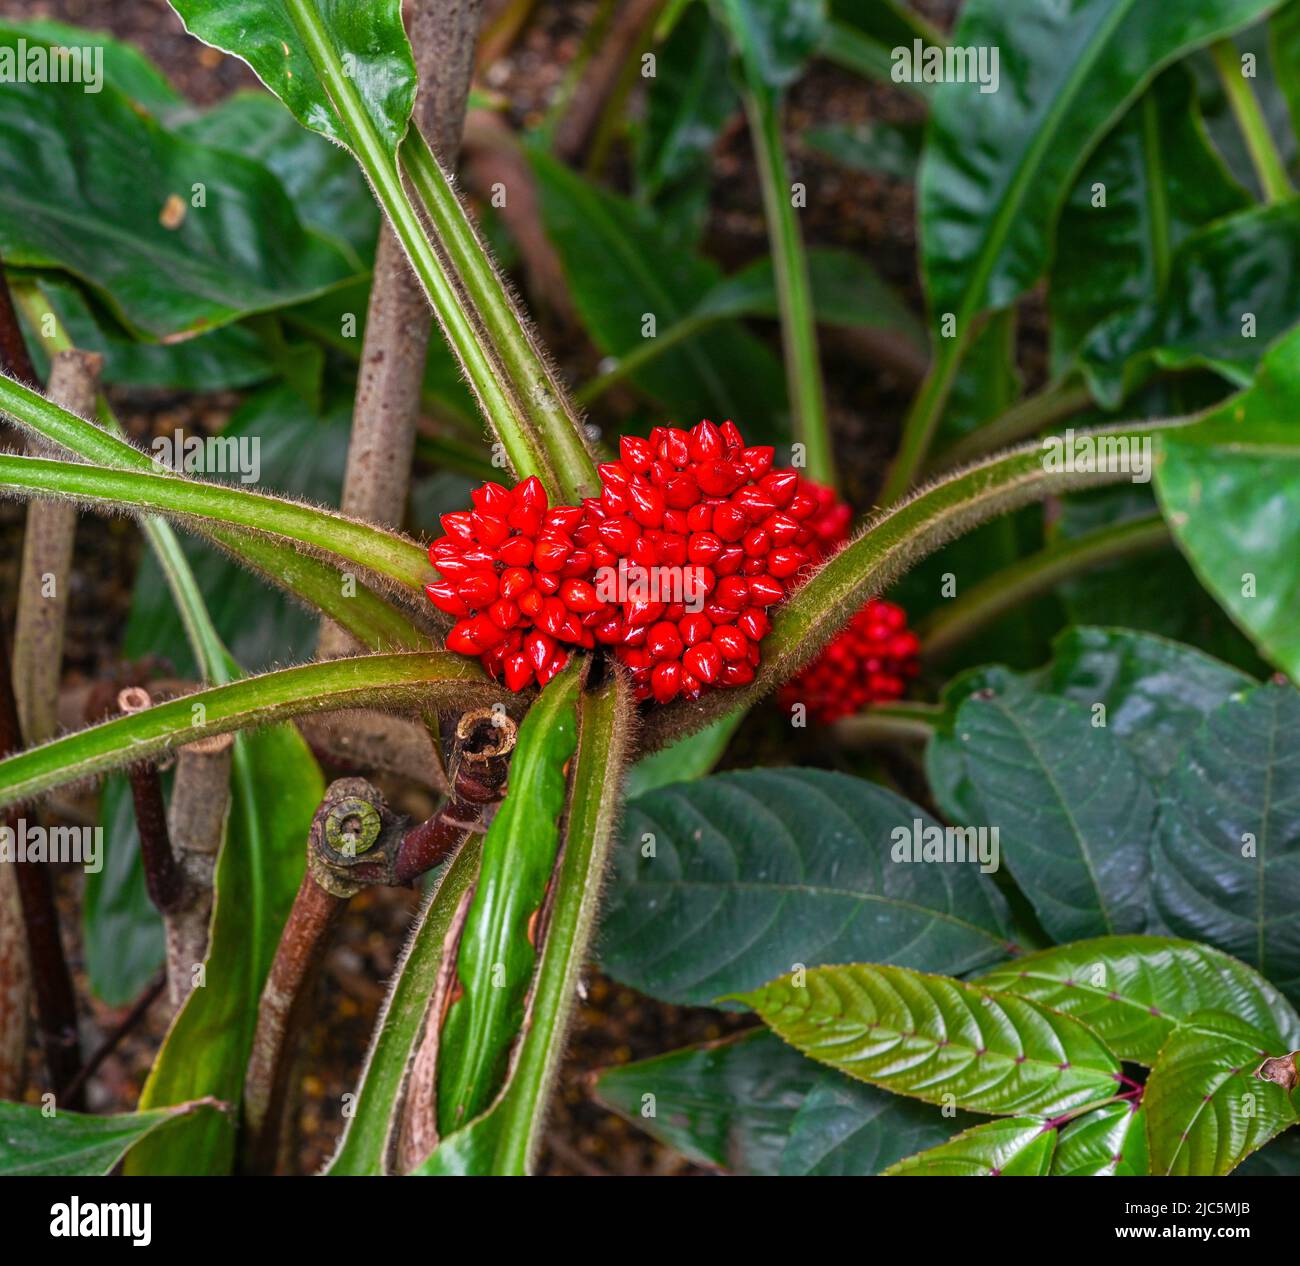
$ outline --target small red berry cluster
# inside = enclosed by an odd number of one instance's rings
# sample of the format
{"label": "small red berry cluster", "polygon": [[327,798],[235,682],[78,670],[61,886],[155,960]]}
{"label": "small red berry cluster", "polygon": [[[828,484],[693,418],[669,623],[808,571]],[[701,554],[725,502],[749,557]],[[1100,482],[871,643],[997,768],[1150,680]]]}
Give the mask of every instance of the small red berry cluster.
{"label": "small red berry cluster", "polygon": [[601,494],[575,506],[550,507],[542,483],[530,477],[511,490],[490,482],[472,492],[473,510],[442,515],[443,536],[432,544],[429,555],[440,577],[425,590],[435,605],[458,619],[447,638],[448,649],[480,658],[486,670],[515,690],[547,682],[566,664],[571,648],[607,645],[630,670],[636,697],[666,703],[677,697],[696,699],[709,688],[744,686],[755,678],[770,608],[788,596],[815,566],[847,539],[850,510],[833,493],[789,469],[775,468],[771,446],[747,446],[735,424],[703,422],[689,430],[656,426],[648,438],[622,437],[619,460],[600,465]]}
{"label": "small red berry cluster", "polygon": [[803,704],[813,719],[826,724],[861,711],[867,704],[900,699],[908,681],[917,674],[920,644],[916,634],[908,629],[904,609],[883,600],[871,599],[814,662],[783,687],[779,696],[782,708],[788,711],[794,704]]}

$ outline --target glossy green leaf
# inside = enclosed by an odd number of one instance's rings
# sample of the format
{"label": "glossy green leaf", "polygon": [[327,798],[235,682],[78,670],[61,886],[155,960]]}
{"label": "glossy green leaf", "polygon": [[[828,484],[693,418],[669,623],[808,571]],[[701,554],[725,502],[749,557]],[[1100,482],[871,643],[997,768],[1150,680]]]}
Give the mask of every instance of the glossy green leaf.
{"label": "glossy green leaf", "polygon": [[1189,50],[1259,19],[1276,7],[1276,0],[1187,0],[1177,5],[1151,5],[1132,0],[1086,0],[1024,12],[996,0],[969,0],[951,37],[954,46],[1000,49],[998,91],[983,93],[976,83],[944,82],[934,92],[932,122],[920,182],[923,253],[932,313],[955,312],[960,330],[982,309],[1007,306],[1036,281],[1050,257],[1053,223],[1083,159],[1120,111],[1140,93],[1160,69]]}
{"label": "glossy green leaf", "polygon": [[[234,413],[220,434],[227,439],[247,438],[258,444],[260,487],[329,504],[339,503],[348,443],[351,403],[340,402],[321,418],[286,388],[277,386],[255,395]],[[195,538],[182,542],[216,628],[236,660],[251,672],[262,671],[278,663],[306,661],[314,653],[320,625],[314,614],[273,591],[228,556]],[[182,626],[157,561],[147,556],[139,570],[125,633],[124,654],[133,659],[149,654],[166,655],[179,675],[190,674],[194,665],[184,646]]]}
{"label": "glossy green leaf", "polygon": [[305,126],[348,148],[352,137],[317,75],[295,15],[305,8],[314,9],[319,15],[375,129],[392,156],[406,131],[416,88],[416,69],[402,23],[400,0],[372,0],[364,5],[346,0],[174,0],[172,5],[193,35],[244,60]]}
{"label": "glossy green leaf", "polygon": [[[139,1099],[141,1108],[163,1107],[206,1095],[239,1104],[257,1017],[258,1000],[304,869],[308,830],[326,784],[305,742],[294,727],[279,726],[236,737],[233,757],[232,798],[225,839],[216,865],[211,936],[202,984],[192,990],[170,1028]],[[193,1118],[164,1138],[144,1140],[133,1148],[128,1163],[129,1173],[227,1173],[234,1161],[235,1125],[229,1118]]]}
{"label": "glossy green leaf", "polygon": [[1118,1061],[1092,1032],[1077,1021],[1018,997],[899,967],[859,964],[808,969],[797,977],[785,976],[742,997],[781,1038],[816,1060],[891,1092],[995,1115],[1054,1114],[1111,1097],[1117,1088]]}
{"label": "glossy green leaf", "polygon": [[1163,73],[1101,142],[1083,170],[1063,210],[1058,227],[1059,248],[1049,280],[1053,364],[1058,375],[1065,371],[1088,334],[1119,308],[1144,304],[1161,293],[1170,274],[1173,253],[1196,229],[1251,204],[1244,190],[1230,177],[1210,143],[1196,105],[1194,80],[1178,65]]}
{"label": "glossy green leaf", "polygon": [[679,1050],[655,1058],[603,1070],[595,1085],[600,1101],[697,1164],[720,1167],[736,1173],[763,1175],[872,1175],[902,1156],[947,1138],[957,1126],[936,1109],[850,1080],[805,1058],[765,1030],[759,1029],[720,1042]]}
{"label": "glossy green leaf", "polygon": [[302,665],[235,682],[161,703],[143,712],[111,720],[0,760],[0,807],[24,802],[60,785],[89,778],[195,741],[196,729],[204,736],[249,729],[313,711],[336,711],[362,707],[398,708],[414,712],[425,706],[485,706],[500,698],[500,689],[488,682],[472,659],[446,651],[362,656]]}
{"label": "glossy green leaf", "polygon": [[28,41],[73,48],[102,49],[104,82],[115,87],[151,113],[161,114],[183,105],[183,100],[164,75],[148,58],[131,45],[117,40],[103,32],[48,19],[37,19],[26,21],[6,21],[3,27],[25,37]]}
{"label": "glossy green leaf", "polygon": [[1146,1110],[1127,1101],[1107,1105],[1085,1114],[1065,1125],[1060,1131],[1050,1173],[1055,1176],[1144,1176],[1148,1174],[1150,1162],[1146,1134]]}
{"label": "glossy green leaf", "polygon": [[[79,286],[52,274],[42,280],[40,290],[47,303],[77,349],[97,352],[105,358],[100,376],[103,384],[201,392],[246,387],[272,376],[276,372],[270,354],[247,323],[231,324],[176,343],[143,343],[133,340],[110,315],[96,305],[92,306]],[[49,357],[41,332],[29,329],[27,341],[39,374],[48,379]]]}
{"label": "glossy green leaf", "polygon": [[1038,1119],[1030,1117],[1014,1117],[1009,1119],[984,1123],[964,1132],[951,1140],[895,1164],[885,1171],[887,1176],[1045,1176],[1050,1171],[1056,1142],[1056,1131]]}
{"label": "glossy green leaf", "polygon": [[1204,584],[1265,657],[1295,678],[1300,678],[1300,623],[1294,615],[1300,590],[1300,428],[1295,421],[1300,404],[1300,332],[1283,338],[1268,354],[1254,387],[1231,399],[1176,439],[1171,435],[1161,443],[1156,468],[1156,484],[1161,506],[1180,546]]}
{"label": "glossy green leaf", "polygon": [[191,1119],[210,1123],[218,1119],[219,1105],[212,1099],[128,1114],[95,1116],[61,1110],[48,1117],[41,1106],[0,1101],[0,1177],[27,1176],[57,1177],[109,1175],[130,1147],[156,1132],[166,1136],[169,1124]]}
{"label": "glossy green leaf", "polygon": [[896,61],[893,52],[899,48],[911,49],[916,38],[928,44],[944,44],[944,37],[902,0],[875,0],[865,4],[858,0],[828,0],[828,17],[819,55],[856,74],[890,83],[927,101],[934,84],[893,77]]}
{"label": "glossy green leaf", "polygon": [[135,999],[164,965],[165,937],[162,919],[149,896],[144,879],[130,786],[124,775],[112,775],[106,780],[100,800],[100,821],[104,834],[101,871],[86,874],[82,910],[82,932],[86,969],[92,991],[98,999],[111,1006],[126,1006]]}
{"label": "glossy green leaf", "polygon": [[525,718],[511,762],[509,791],[485,838],[480,874],[460,944],[457,972],[463,992],[449,1010],[442,1030],[438,1106],[440,1132],[448,1135],[483,1112],[499,1088],[508,1054],[523,1020],[525,999],[537,957],[527,930],[546,893],[560,841],[559,819],[565,803],[565,766],[575,751],[580,668],[576,659],[546,687]]}
{"label": "glossy green leaf", "polygon": [[1173,932],[1218,946],[1257,968],[1293,1000],[1300,998],[1300,923],[1294,915],[1300,895],[1300,692],[1290,685],[1274,681],[1230,698],[1207,718],[1160,789],[1160,809],[1153,856],[1155,909]]}
{"label": "glossy green leaf", "polygon": [[270,94],[244,91],[233,94],[209,110],[178,125],[178,134],[216,149],[227,150],[258,161],[279,179],[305,224],[347,247],[358,270],[372,258],[379,219],[375,201],[358,167],[345,150],[301,126]]}
{"label": "glossy green leaf", "polygon": [[728,46],[711,19],[705,4],[692,4],[684,11],[667,38],[655,52],[655,74],[645,80],[646,110],[644,125],[637,131],[635,152],[637,200],[653,207],[657,215],[680,227],[680,235],[687,241],[697,237],[708,211],[713,151],[725,122],[740,108],[737,95],[728,75]]}
{"label": "glossy green leaf", "polygon": [[955,765],[957,751],[969,793],[956,802],[946,799],[937,785],[942,810],[965,825],[998,828],[1001,856],[1049,934],[1060,942],[1105,933],[1141,931],[1145,925],[1144,899],[1156,801],[1149,779],[1135,766],[1126,745],[1107,729],[1095,727],[1087,709],[1069,700],[1014,690],[1004,694],[986,690],[964,700],[957,711],[951,735],[936,734],[930,749],[942,748]]}
{"label": "glossy green leaf", "polygon": [[714,17],[728,33],[734,50],[747,69],[770,88],[781,89],[801,75],[807,60],[822,41],[826,23],[826,0],[711,0]]}
{"label": "glossy green leaf", "polygon": [[[575,301],[589,334],[605,355],[620,357],[642,346],[647,317],[653,317],[658,336],[691,315],[696,305],[722,278],[717,264],[684,251],[644,209],[599,188],[539,151],[530,153],[547,233],[558,251]],[[765,345],[734,323],[726,321],[652,360],[633,375],[633,381],[680,418],[744,418],[747,436],[772,438],[787,434],[781,366]]]}
{"label": "glossy green leaf", "polygon": [[1235,693],[1256,684],[1250,676],[1199,651],[1159,637],[1123,629],[1077,627],[1065,631],[1055,644],[1052,663],[1041,677],[1039,687],[1093,709],[1099,703],[1105,710],[1106,727],[1133,750],[1141,767],[1154,778],[1163,775],[1172,767],[1183,745],[1205,717]]}
{"label": "glossy green leaf", "polygon": [[1297,1112],[1283,1087],[1257,1079],[1253,1074],[1264,1057],[1282,1053],[1269,1048],[1266,1036],[1233,1015],[1213,1010],[1194,1014],[1171,1035],[1147,1081],[1143,1095],[1153,1175],[1223,1175],[1235,1168],[1241,1161],[1298,1120]]}
{"label": "glossy green leaf", "polygon": [[1085,1023],[1122,1059],[1149,1066],[1154,1064],[1164,1043],[1177,1026],[1199,1011],[1218,1010],[1234,1014],[1263,1033],[1275,1047],[1293,1049],[1300,1040],[1300,1018],[1278,990],[1244,963],[1208,946],[1164,936],[1102,937],[1031,954],[981,975],[976,982],[984,988],[1014,993]]}
{"label": "glossy green leaf", "polygon": [[1270,343],[1294,327],[1300,296],[1300,200],[1293,199],[1271,206],[1252,209],[1213,223],[1186,239],[1170,260],[1168,282],[1162,293],[1135,307],[1119,312],[1092,331],[1081,352],[1093,395],[1109,408],[1115,405],[1155,368],[1170,370],[1209,368],[1237,386],[1249,386]]}
{"label": "glossy green leaf", "polygon": [[[85,94],[80,85],[0,84],[0,247],[7,264],[62,268],[90,283],[126,325],[152,338],[197,332],[246,314],[298,301],[344,281],[357,271],[341,251],[303,224],[280,183],[260,164],[232,153],[189,142],[168,131],[108,84],[97,94]],[[12,46],[18,37],[0,27],[0,46]],[[171,229],[162,222],[169,199],[175,199],[165,215],[182,217]]]}
{"label": "glossy green leaf", "polygon": [[884,788],[838,773],[791,768],[730,773],[659,789],[629,804],[609,888],[600,945],[602,965],[614,977],[667,1002],[702,1004],[754,987],[795,966],[870,960],[959,974],[996,962],[1009,952],[1002,900],[975,860],[947,865],[890,861],[900,834],[910,850],[915,825],[936,826],[924,811]]}

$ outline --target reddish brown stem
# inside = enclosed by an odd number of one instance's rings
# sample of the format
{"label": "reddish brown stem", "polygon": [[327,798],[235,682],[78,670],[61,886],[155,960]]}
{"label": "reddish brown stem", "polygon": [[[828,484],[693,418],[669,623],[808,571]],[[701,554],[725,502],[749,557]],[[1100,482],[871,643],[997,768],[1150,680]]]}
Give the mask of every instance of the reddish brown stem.
{"label": "reddish brown stem", "polygon": [[3,269],[3,260],[0,258],[0,366],[12,376],[29,384],[38,383],[37,375],[28,351]]}
{"label": "reddish brown stem", "polygon": [[[159,772],[154,762],[142,762],[128,767],[127,773],[132,792],[143,867],[148,893],[155,908],[165,916],[178,910],[185,902],[184,877],[177,864],[169,834],[166,809]],[[119,693],[119,707],[124,716],[138,713],[152,706],[151,696],[140,687],[128,687]]]}
{"label": "reddish brown stem", "polygon": [[[69,1097],[66,1089],[75,1082],[81,1067],[76,1001],[71,976],[63,950],[50,872],[45,862],[15,862],[14,868],[25,929],[40,1032],[49,1078],[59,1106],[76,1110],[85,1105],[81,1092]],[[22,749],[23,743],[13,691],[8,646],[0,634],[0,756]],[[16,834],[21,810],[15,809],[5,816],[8,828]]]}
{"label": "reddish brown stem", "polygon": [[164,990],[167,976],[161,971],[133,1004],[127,1014],[106,1036],[67,1089],[67,1095],[80,1094],[85,1084],[128,1035],[135,1029]]}

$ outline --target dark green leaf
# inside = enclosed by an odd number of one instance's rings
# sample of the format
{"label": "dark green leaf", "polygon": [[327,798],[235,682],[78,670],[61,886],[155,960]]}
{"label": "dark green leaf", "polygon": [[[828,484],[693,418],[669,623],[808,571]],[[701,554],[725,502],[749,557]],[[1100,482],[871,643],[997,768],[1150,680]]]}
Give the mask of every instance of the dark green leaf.
{"label": "dark green leaf", "polygon": [[39,1106],[0,1101],[0,1176],[41,1176],[45,1177],[100,1176],[109,1174],[129,1148],[157,1131],[166,1139],[168,1124],[192,1118],[197,1122],[214,1123],[218,1106],[215,1101],[207,1100],[130,1114],[95,1116],[61,1110],[49,1116]]}
{"label": "dark green leaf", "polygon": [[933,84],[893,79],[894,50],[901,47],[911,50],[914,40],[919,38],[928,43],[943,43],[943,37],[917,16],[903,0],[873,0],[870,4],[857,0],[829,0],[829,17],[820,51],[822,56],[859,75],[892,83],[927,100]]}
{"label": "dark green leaf", "polygon": [[1153,857],[1155,908],[1173,932],[1214,944],[1259,969],[1292,999],[1300,998],[1300,921],[1294,916],[1300,897],[1300,692],[1288,684],[1269,683],[1230,698],[1207,718],[1160,789],[1160,810]]}
{"label": "dark green leaf", "polygon": [[232,95],[208,111],[179,125],[177,133],[204,145],[237,153],[260,162],[280,180],[305,224],[348,246],[358,270],[373,254],[380,213],[358,167],[346,152],[314,132],[303,129],[273,97],[263,92],[242,92]]}
{"label": "dark green leaf", "polygon": [[1146,1135],[1146,1111],[1126,1101],[1101,1107],[1070,1122],[1061,1130],[1051,1168],[1052,1175],[1069,1176],[1146,1176],[1149,1172],[1149,1154]]}
{"label": "dark green leaf", "polygon": [[1149,843],[1154,823],[1155,796],[1147,777],[1135,765],[1125,744],[1106,729],[1095,726],[1089,711],[1075,702],[1014,688],[1003,695],[989,690],[965,699],[957,710],[951,735],[937,733],[931,744],[931,761],[946,759],[961,770],[967,789],[956,801],[945,796],[945,780],[934,784],[943,811],[967,826],[997,827],[1002,857],[1049,934],[1061,942],[1092,935],[1143,930]]}
{"label": "dark green leaf", "polygon": [[1086,165],[1062,213],[1057,236],[1061,244],[1051,271],[1052,359],[1058,376],[1066,371],[1087,334],[1121,307],[1144,304],[1161,293],[1170,272],[1173,252],[1198,228],[1250,205],[1246,193],[1228,174],[1206,136],[1195,101],[1194,81],[1184,68],[1176,66],[1163,73],[1104,139]]}
{"label": "dark green leaf", "polygon": [[709,773],[720,758],[745,715],[743,711],[736,711],[706,728],[660,750],[642,757],[628,769],[623,797],[628,801],[669,784],[692,781]]}
{"label": "dark green leaf", "polygon": [[936,826],[924,811],[882,787],[841,774],[807,769],[767,769],[725,774],[659,789],[629,804],[614,867],[601,940],[602,963],[617,978],[665,1001],[701,1004],[756,985],[796,966],[875,960],[961,974],[997,960],[1007,953],[1005,915],[999,896],[974,861],[944,864],[890,863],[892,841],[903,832],[910,848],[914,823]]}
{"label": "dark green leaf", "polygon": [[[0,84],[0,250],[8,264],[64,268],[91,283],[126,324],[156,338],[196,332],[247,313],[281,306],[337,285],[356,270],[337,248],[304,226],[280,183],[262,165],[225,151],[191,143],[167,131],[110,85],[89,96],[78,85]],[[12,45],[17,37],[0,28],[0,45]],[[182,217],[169,229],[161,220],[164,215]]]}
{"label": "dark green leaf", "polygon": [[1155,1063],[1163,1044],[1177,1026],[1199,1011],[1218,1010],[1232,1013],[1261,1031],[1276,1048],[1294,1049],[1300,1039],[1300,1018],[1273,986],[1246,965],[1210,947],[1166,937],[1136,936],[1100,938],[1037,952],[986,973],[976,980],[982,987],[1015,993],[1086,1023],[1120,1058],[1149,1066]]}
{"label": "dark green leaf", "polygon": [[1300,1131],[1290,1130],[1247,1158],[1233,1173],[1242,1176],[1300,1176]]}
{"label": "dark green leaf", "polygon": [[969,0],[951,39],[955,46],[1000,50],[998,91],[984,93],[976,83],[944,82],[934,92],[932,123],[920,181],[923,252],[933,314],[956,313],[960,330],[982,309],[1007,306],[1036,281],[1050,257],[1054,221],[1083,159],[1125,105],[1136,97],[1161,68],[1189,50],[1257,20],[1274,8],[1277,0],[1187,0],[1177,5],[1151,5],[1129,0],[1078,0],[1071,4],[1036,8],[1031,15],[997,0]]}
{"label": "dark green leaf", "polygon": [[[172,7],[181,15],[188,31],[207,43],[245,60],[270,89],[284,102],[303,125],[348,148],[352,137],[319,79],[291,13],[301,5],[288,0],[173,0]],[[320,18],[383,143],[393,155],[406,130],[416,89],[416,71],[402,23],[400,0],[371,0],[363,5],[350,0],[306,0]]]}
{"label": "dark green leaf", "polygon": [[896,1163],[885,1172],[892,1176],[1044,1176],[1050,1171],[1057,1132],[1040,1120],[1030,1117],[1013,1117],[979,1125],[929,1150]]}
{"label": "dark green leaf", "polygon": [[1233,1015],[1211,1010],[1193,1015],[1169,1037],[1143,1091],[1153,1175],[1222,1175],[1232,1171],[1242,1160],[1297,1121],[1297,1111],[1282,1087],[1260,1080],[1252,1075],[1264,1057],[1282,1053],[1269,1048],[1266,1036]]}
{"label": "dark green leaf", "polygon": [[1294,199],[1271,206],[1251,209],[1211,224],[1186,239],[1171,259],[1168,282],[1162,294],[1116,314],[1096,328],[1083,346],[1082,357],[1093,395],[1108,407],[1116,406],[1153,367],[1171,370],[1209,368],[1239,387],[1249,385],[1269,344],[1294,326],[1300,299],[1300,200]]}
{"label": "dark green leaf", "polygon": [[711,0],[715,17],[728,33],[734,50],[751,75],[771,88],[780,89],[800,76],[807,60],[822,40],[826,21],[826,0]]}
{"label": "dark green leaf", "polygon": [[[645,318],[653,317],[659,335],[691,314],[697,303],[722,279],[714,263],[682,251],[643,209],[589,183],[545,154],[532,152],[547,232],[559,252],[576,305],[592,338],[606,355],[618,357],[642,345]],[[775,438],[789,433],[781,367],[767,347],[736,324],[727,321],[652,360],[632,375],[635,383],[681,418],[744,418],[747,436]]]}

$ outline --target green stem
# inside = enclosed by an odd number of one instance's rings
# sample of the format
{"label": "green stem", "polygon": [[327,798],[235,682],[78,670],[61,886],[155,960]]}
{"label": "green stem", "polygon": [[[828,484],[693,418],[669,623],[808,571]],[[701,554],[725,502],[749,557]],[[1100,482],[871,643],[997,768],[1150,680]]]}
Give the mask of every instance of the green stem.
{"label": "green stem", "polygon": [[354,152],[428,296],[446,338],[460,362],[482,410],[520,478],[537,475],[554,496],[559,487],[545,452],[526,426],[526,415],[511,389],[503,368],[486,348],[476,320],[455,282],[455,277],[425,235],[417,213],[408,198],[395,165],[329,37],[314,0],[285,0],[285,5],[324,86],[352,140]]}
{"label": "green stem", "polygon": [[833,726],[834,735],[841,744],[851,747],[893,741],[927,741],[933,733],[944,710],[938,705],[919,703],[873,704],[867,711],[838,721]]}
{"label": "green stem", "polygon": [[79,499],[105,510],[132,508],[254,531],[305,547],[321,555],[331,557],[406,590],[413,599],[434,575],[424,550],[406,537],[295,501],[217,484],[210,484],[170,474],[163,475],[12,455],[0,455],[0,487],[23,493],[42,492]]}
{"label": "green stem", "polygon": [[782,136],[782,99],[779,93],[751,82],[743,94],[761,185],[780,310],[783,347],[795,436],[805,446],[806,476],[824,485],[838,486],[830,438],[807,259],[793,201]]}
{"label": "green stem", "polygon": [[1230,38],[1214,42],[1210,50],[1231,108],[1244,139],[1267,203],[1275,203],[1290,197],[1294,191],[1255,94],[1244,74],[1238,51]]}
{"label": "green stem", "polygon": [[904,420],[902,438],[879,499],[881,505],[890,506],[906,495],[924,466],[934,434],[941,419],[970,339],[970,323],[959,320],[959,333],[951,339],[939,340],[937,353]]}
{"label": "green stem", "polygon": [[1028,598],[1045,593],[1064,580],[1099,566],[1153,551],[1170,545],[1170,533],[1161,516],[1153,515],[1112,525],[1079,537],[1054,543],[1036,554],[1026,557],[967,590],[963,595],[933,612],[917,628],[926,657],[941,656]]}
{"label": "green stem", "polygon": [[933,463],[936,470],[953,469],[1046,430],[1057,422],[1081,412],[1092,403],[1091,394],[1084,385],[1068,386],[1059,382],[1019,401],[997,417],[943,450]]}
{"label": "green stem", "polygon": [[563,499],[574,504],[599,490],[595,468],[566,395],[518,311],[448,179],[420,133],[412,127],[402,149],[403,167],[429,216],[440,243],[502,363],[527,416],[553,466]]}
{"label": "green stem", "polygon": [[633,705],[625,679],[617,675],[599,690],[581,699],[579,743],[570,778],[570,796],[564,847],[555,882],[555,900],[535,982],[529,1022],[509,1089],[501,1104],[499,1137],[493,1173],[522,1174],[532,1171],[547,1122],[546,1104],[558,1074],[580,976],[586,963],[621,795],[622,773],[628,754]]}
{"label": "green stem", "polygon": [[409,652],[400,654],[363,656],[309,664],[242,679],[155,705],[151,708],[73,733],[0,761],[0,808],[33,799],[56,787],[93,777],[206,737],[266,725],[306,713],[368,707],[416,710],[425,706],[488,706],[501,699],[502,691],[487,680],[476,662],[452,652]]}
{"label": "green stem", "polygon": [[[429,638],[402,613],[363,585],[351,597],[345,595],[339,571],[292,547],[244,532],[211,526],[204,529],[205,535],[242,565],[336,620],[370,649],[419,649],[428,646]],[[55,445],[87,461],[115,468],[154,472],[155,462],[122,438],[119,424],[101,397],[100,410],[104,428],[61,409],[26,387],[0,375],[0,411]],[[48,310],[38,292],[24,286],[15,291],[16,298],[37,329]],[[51,347],[72,346],[61,326],[56,325]],[[146,526],[151,542],[163,541],[170,530],[155,541],[153,532]]]}

